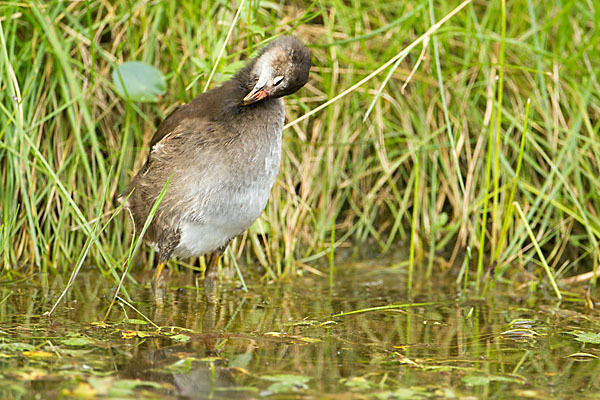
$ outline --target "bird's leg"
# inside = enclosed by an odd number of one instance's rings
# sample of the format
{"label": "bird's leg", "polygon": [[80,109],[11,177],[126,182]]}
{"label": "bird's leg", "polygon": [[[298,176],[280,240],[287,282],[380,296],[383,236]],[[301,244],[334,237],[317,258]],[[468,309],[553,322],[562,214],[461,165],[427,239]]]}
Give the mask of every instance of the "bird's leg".
{"label": "bird's leg", "polygon": [[165,271],[166,261],[160,261],[160,259],[153,278],[153,288],[154,292],[155,302],[157,306],[163,306],[164,299],[166,298],[166,291],[168,279],[168,268]]}
{"label": "bird's leg", "polygon": [[216,303],[217,299],[218,263],[218,261],[222,253],[218,252],[214,252],[209,255],[206,265],[203,284],[208,303]]}
{"label": "bird's leg", "polygon": [[165,299],[169,273],[169,269],[166,269],[166,265],[172,254],[180,239],[180,232],[175,230],[167,230],[160,234],[158,242],[158,264],[153,279],[153,285],[155,302],[158,307],[162,307]]}

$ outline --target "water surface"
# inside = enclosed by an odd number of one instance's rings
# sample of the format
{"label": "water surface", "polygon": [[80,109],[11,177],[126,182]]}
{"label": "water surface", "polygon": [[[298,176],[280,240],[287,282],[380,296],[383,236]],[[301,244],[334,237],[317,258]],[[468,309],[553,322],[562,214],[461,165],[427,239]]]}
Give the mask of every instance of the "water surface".
{"label": "water surface", "polygon": [[539,299],[498,286],[483,299],[471,300],[456,293],[454,279],[425,279],[415,284],[412,298],[407,298],[405,272],[380,266],[343,267],[332,289],[325,277],[307,276],[274,283],[250,278],[248,294],[239,289],[234,282],[223,282],[217,306],[207,305],[191,274],[180,274],[172,282],[168,300],[163,310],[155,310],[149,286],[128,285],[131,303],[118,301],[106,322],[102,322],[115,286],[92,272],[82,276],[51,318],[44,317],[60,293],[61,281],[53,281],[45,288],[35,278],[1,285],[0,398],[84,397],[225,399],[236,398],[324,398],[347,399],[480,398],[597,398],[600,394],[600,322],[597,311],[586,310],[577,295],[558,306],[549,294]]}

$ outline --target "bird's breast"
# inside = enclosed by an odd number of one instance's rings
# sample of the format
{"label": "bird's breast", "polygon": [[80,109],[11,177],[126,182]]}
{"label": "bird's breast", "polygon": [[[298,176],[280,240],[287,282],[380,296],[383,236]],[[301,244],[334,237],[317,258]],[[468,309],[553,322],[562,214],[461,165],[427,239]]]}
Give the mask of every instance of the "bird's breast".
{"label": "bird's breast", "polygon": [[180,221],[180,228],[181,235],[180,242],[173,254],[177,256],[198,256],[225,246],[231,239],[247,230],[258,218],[265,208],[278,171],[280,152],[275,151],[263,161],[264,166],[252,165],[247,167],[255,169],[253,173],[245,173],[245,180],[235,174],[225,177],[209,191],[202,187],[198,187],[198,191],[193,200],[188,203],[187,216]]}
{"label": "bird's breast", "polygon": [[[203,154],[205,162],[210,157],[209,168],[206,163],[192,173],[186,173],[185,186],[186,197],[181,203],[186,205],[185,217],[180,219],[181,241],[174,254],[182,256],[200,255],[226,245],[230,239],[242,233],[249,228],[265,209],[272,188],[280,168],[283,119],[283,109],[282,105],[259,117],[251,114],[245,119],[245,124],[237,123],[229,141],[217,151]],[[195,168],[190,164],[189,169]]]}

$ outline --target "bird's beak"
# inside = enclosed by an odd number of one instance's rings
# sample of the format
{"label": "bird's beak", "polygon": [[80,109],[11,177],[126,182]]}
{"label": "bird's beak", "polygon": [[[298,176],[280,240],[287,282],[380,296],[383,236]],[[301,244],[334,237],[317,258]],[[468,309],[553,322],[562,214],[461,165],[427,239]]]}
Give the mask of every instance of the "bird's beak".
{"label": "bird's beak", "polygon": [[264,87],[265,86],[261,86],[257,85],[252,90],[252,91],[245,96],[242,101],[242,105],[248,105],[254,103],[263,99],[267,97],[267,93]]}

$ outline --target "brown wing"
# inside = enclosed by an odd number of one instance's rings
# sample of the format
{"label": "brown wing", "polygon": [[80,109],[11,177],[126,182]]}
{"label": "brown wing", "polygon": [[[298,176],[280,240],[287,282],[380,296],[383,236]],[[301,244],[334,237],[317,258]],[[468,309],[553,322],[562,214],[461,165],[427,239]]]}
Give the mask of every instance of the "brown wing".
{"label": "brown wing", "polygon": [[209,121],[214,121],[215,117],[225,112],[231,105],[229,103],[232,96],[232,84],[229,83],[220,87],[218,90],[213,90],[201,94],[190,102],[190,103],[176,107],[174,111],[166,117],[159,126],[152,139],[150,145],[150,149],[165,138],[180,130],[186,119],[193,119],[200,125]]}
{"label": "brown wing", "polygon": [[166,136],[170,133],[174,131],[176,127],[180,124],[182,120],[191,116],[191,113],[188,111],[189,105],[182,105],[175,108],[160,124],[157,130],[153,136],[150,145],[151,150],[154,145],[162,140]]}

